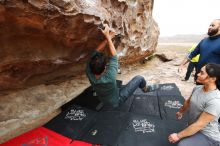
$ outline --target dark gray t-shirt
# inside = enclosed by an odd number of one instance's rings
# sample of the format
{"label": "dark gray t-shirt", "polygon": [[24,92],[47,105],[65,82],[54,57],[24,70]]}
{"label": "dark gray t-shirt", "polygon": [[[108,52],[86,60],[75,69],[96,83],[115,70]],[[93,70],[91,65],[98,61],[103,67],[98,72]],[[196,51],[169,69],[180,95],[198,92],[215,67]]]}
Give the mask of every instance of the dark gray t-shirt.
{"label": "dark gray t-shirt", "polygon": [[189,114],[189,122],[190,124],[195,122],[199,117],[202,112],[206,112],[210,114],[215,116],[215,119],[205,126],[201,131],[202,133],[216,141],[220,141],[220,133],[218,127],[218,120],[220,116],[220,91],[217,89],[209,92],[205,92],[203,91],[203,87],[201,84],[200,86],[196,86],[194,90],[190,101]]}

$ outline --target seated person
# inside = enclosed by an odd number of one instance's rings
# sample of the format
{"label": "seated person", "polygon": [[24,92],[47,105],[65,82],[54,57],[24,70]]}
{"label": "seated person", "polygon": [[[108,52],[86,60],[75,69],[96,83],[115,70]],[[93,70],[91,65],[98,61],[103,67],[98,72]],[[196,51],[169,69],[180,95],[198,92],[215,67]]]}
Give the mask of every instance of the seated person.
{"label": "seated person", "polygon": [[[121,103],[125,102],[128,97],[139,87],[140,88],[145,92],[156,90],[159,86],[157,85],[146,86],[146,82],[143,76],[136,76],[126,85],[120,89],[117,87],[116,78],[118,67],[118,62],[117,53],[111,39],[113,38],[115,34],[114,32],[110,32],[108,25],[105,25],[105,27],[102,31],[106,38],[96,49],[96,50],[93,54],[87,66],[86,71],[87,76],[93,88],[97,94],[99,98],[99,99],[102,103],[110,105],[114,107],[118,107]],[[109,60],[104,52],[104,48],[108,43],[108,46]]]}
{"label": "seated person", "polygon": [[184,104],[176,114],[177,118],[181,119],[184,112],[189,111],[189,126],[181,131],[180,132],[171,134],[167,139],[172,143],[179,141],[178,146],[220,146],[220,132],[218,128],[218,120],[220,116],[220,92],[217,88],[216,84],[220,78],[220,64],[209,63],[201,68],[201,70],[198,75],[197,82],[204,85],[199,85],[195,87],[190,98],[186,100]]}

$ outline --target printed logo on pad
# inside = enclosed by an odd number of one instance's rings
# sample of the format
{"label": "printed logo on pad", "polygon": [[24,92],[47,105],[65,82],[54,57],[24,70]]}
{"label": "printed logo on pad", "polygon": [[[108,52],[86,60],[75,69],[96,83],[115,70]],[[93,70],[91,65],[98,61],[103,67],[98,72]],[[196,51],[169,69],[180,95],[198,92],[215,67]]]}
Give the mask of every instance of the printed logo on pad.
{"label": "printed logo on pad", "polygon": [[75,121],[79,121],[83,120],[86,116],[85,112],[83,111],[85,110],[77,110],[73,109],[69,111],[66,115],[65,119],[74,120]]}
{"label": "printed logo on pad", "polygon": [[164,106],[171,108],[178,109],[180,109],[183,105],[179,102],[181,101],[175,101],[167,100],[169,101],[165,102]]}
{"label": "printed logo on pad", "polygon": [[169,91],[173,89],[174,87],[170,85],[165,85],[161,87],[161,90],[164,90]]}
{"label": "printed logo on pad", "polygon": [[40,137],[33,139],[26,143],[20,145],[23,146],[48,146],[48,137],[46,136],[44,137]]}
{"label": "printed logo on pad", "polygon": [[133,124],[132,122],[133,127],[135,130],[135,132],[137,132],[150,133],[155,132],[155,125],[149,122],[145,119],[141,119],[143,120],[133,120]]}
{"label": "printed logo on pad", "polygon": [[142,97],[137,97],[134,99],[140,100],[141,98]]}

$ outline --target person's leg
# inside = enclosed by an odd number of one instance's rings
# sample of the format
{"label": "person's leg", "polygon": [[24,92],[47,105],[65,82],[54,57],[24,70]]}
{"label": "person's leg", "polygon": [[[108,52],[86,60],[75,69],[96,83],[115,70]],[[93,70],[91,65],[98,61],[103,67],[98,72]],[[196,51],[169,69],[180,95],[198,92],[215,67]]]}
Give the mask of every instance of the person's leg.
{"label": "person's leg", "polygon": [[178,144],[178,146],[215,146],[211,143],[213,143],[208,137],[203,134],[199,132],[189,137],[182,139]]}
{"label": "person's leg", "polygon": [[197,78],[197,74],[198,70],[197,72],[198,68],[197,70],[198,62],[194,62],[195,73],[194,78],[194,82],[196,82]]}
{"label": "person's leg", "polygon": [[136,76],[129,81],[125,86],[121,88],[119,92],[121,93],[119,93],[121,100],[120,98],[120,102],[124,102],[128,97],[132,95],[135,90],[139,87],[139,88],[143,88],[146,87],[146,81],[143,76],[137,75],[139,76]]}
{"label": "person's leg", "polygon": [[121,74],[121,69],[119,61],[118,64],[118,74]]}
{"label": "person's leg", "polygon": [[217,87],[220,91],[220,80],[218,80],[217,83]]}
{"label": "person's leg", "polygon": [[194,64],[195,63],[191,62],[188,64],[187,71],[185,76],[185,80],[188,80],[194,68]]}

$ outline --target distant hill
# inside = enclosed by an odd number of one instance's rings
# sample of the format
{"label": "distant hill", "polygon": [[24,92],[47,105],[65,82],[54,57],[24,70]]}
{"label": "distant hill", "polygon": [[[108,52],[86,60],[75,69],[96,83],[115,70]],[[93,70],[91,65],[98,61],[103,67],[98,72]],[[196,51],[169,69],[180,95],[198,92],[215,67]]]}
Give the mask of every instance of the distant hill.
{"label": "distant hill", "polygon": [[164,37],[159,37],[159,43],[199,43],[203,38],[207,36],[207,35],[204,34],[200,35],[194,35],[188,34],[190,35],[186,34],[188,35],[179,35]]}

